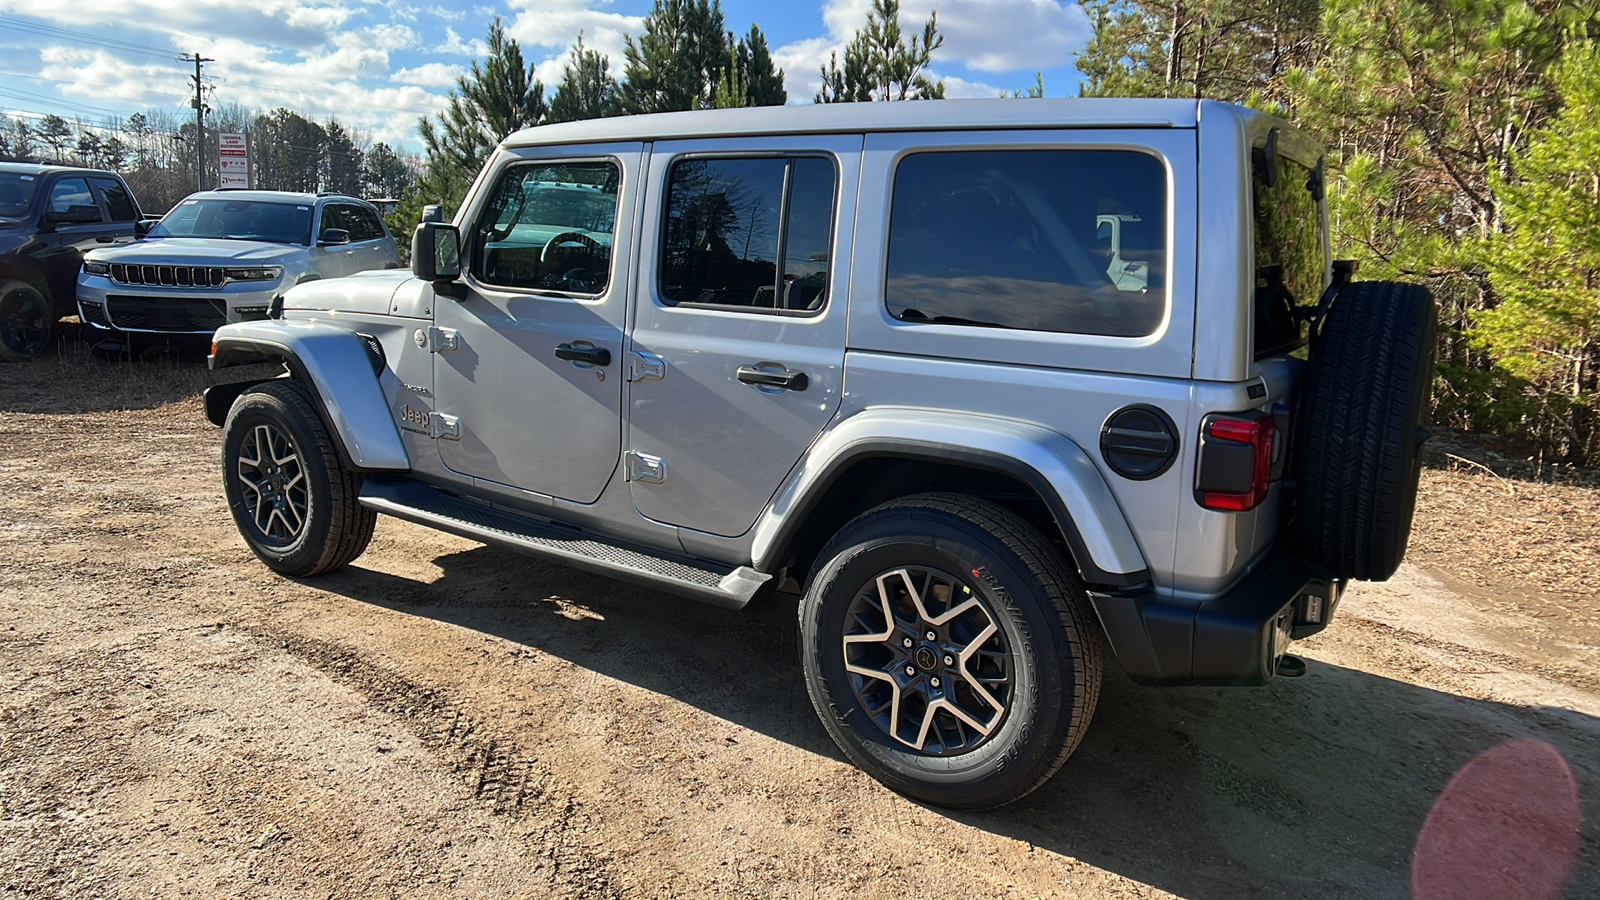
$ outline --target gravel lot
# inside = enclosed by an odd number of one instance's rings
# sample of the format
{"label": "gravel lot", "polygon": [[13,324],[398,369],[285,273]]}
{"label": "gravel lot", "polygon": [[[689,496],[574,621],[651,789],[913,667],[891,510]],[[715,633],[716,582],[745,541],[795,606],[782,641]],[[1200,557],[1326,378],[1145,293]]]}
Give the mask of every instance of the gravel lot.
{"label": "gravel lot", "polygon": [[0,371],[0,726],[0,897],[764,897],[1403,898],[1600,897],[1600,613],[1592,587],[1600,574],[1600,489],[1504,479],[1447,456],[1426,473],[1411,561],[1391,583],[1354,587],[1331,630],[1298,646],[1310,674],[1257,689],[1139,688],[1112,670],[1086,743],[1049,786],[995,813],[953,815],[898,798],[847,764],[816,722],[799,675],[790,596],[738,614],[712,609],[385,519],[369,552],[348,571],[302,583],[271,576],[239,541],[219,494],[219,432],[203,420],[196,392],[211,378],[197,362],[101,363],[78,351]]}

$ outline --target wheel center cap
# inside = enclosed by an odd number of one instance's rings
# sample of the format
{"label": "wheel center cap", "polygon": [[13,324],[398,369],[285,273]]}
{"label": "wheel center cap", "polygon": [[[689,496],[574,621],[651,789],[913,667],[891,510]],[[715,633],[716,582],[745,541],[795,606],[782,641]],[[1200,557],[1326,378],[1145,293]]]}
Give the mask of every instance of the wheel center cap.
{"label": "wheel center cap", "polygon": [[931,648],[924,646],[918,648],[914,654],[914,662],[921,669],[925,671],[931,670],[935,668],[937,664],[937,655]]}

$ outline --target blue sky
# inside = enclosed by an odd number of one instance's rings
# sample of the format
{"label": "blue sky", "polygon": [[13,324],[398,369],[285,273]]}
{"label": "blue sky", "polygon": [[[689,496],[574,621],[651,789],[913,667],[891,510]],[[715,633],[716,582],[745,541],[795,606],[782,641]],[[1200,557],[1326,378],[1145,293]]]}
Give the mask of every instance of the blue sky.
{"label": "blue sky", "polygon": [[[0,112],[37,115],[52,112],[93,123],[154,107],[187,116],[192,68],[176,59],[180,53],[197,51],[216,60],[205,67],[212,105],[232,102],[266,109],[282,106],[322,119],[332,116],[378,140],[417,150],[416,119],[441,108],[456,78],[481,54],[488,23],[498,14],[548,86],[558,80],[568,49],[582,30],[587,45],[608,54],[620,71],[624,34],[639,33],[650,0],[452,0],[427,6],[399,0],[0,0]],[[934,69],[952,97],[987,96],[1032,85],[1034,70],[1043,70],[1048,95],[1074,95],[1079,77],[1071,62],[1088,38],[1088,20],[1075,4],[1049,0],[903,0],[902,25],[910,33],[936,8],[946,45],[935,55]],[[819,79],[818,68],[864,21],[872,0],[827,0],[817,5],[723,0],[728,28],[743,33],[753,21],[761,26],[785,75],[792,102],[809,102]]]}

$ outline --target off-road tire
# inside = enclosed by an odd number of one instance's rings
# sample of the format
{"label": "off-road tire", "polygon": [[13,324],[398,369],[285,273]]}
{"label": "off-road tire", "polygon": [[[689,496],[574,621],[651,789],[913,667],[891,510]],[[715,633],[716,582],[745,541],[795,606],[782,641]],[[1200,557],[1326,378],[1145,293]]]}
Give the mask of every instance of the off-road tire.
{"label": "off-road tire", "polygon": [[[823,551],[799,609],[802,661],[809,696],[828,733],[853,762],[882,783],[901,794],[940,806],[967,809],[992,808],[1018,800],[1045,783],[1077,748],[1093,715],[1102,680],[1102,647],[1083,587],[1059,551],[1031,525],[997,504],[960,494],[929,493],[896,500],[867,511],[840,530]],[[880,575],[901,567],[926,567],[959,576],[992,616],[1013,659],[1009,707],[972,751],[932,756],[897,742],[864,706],[845,666],[847,612]]]}
{"label": "off-road tire", "polygon": [[50,344],[51,336],[57,317],[50,301],[34,288],[21,280],[0,281],[0,362],[24,362],[39,357]]}
{"label": "off-road tire", "polygon": [[1294,470],[1298,485],[1295,526],[1298,551],[1344,578],[1383,582],[1394,574],[1404,556],[1412,523],[1420,472],[1420,448],[1426,434],[1421,425],[1429,406],[1435,349],[1436,311],[1431,294],[1423,287],[1392,282],[1356,282],[1345,287],[1326,317],[1306,368],[1294,453]]}
{"label": "off-road tire", "polygon": [[[358,503],[362,477],[344,468],[335,445],[306,388],[291,380],[276,380],[248,389],[235,401],[224,424],[223,467],[225,496],[240,532],[250,549],[272,570],[293,577],[309,577],[341,568],[360,556],[370,542],[378,516]],[[252,491],[243,481],[239,472],[249,458],[262,459],[256,435],[260,426],[287,436],[289,450],[298,460],[298,472],[305,480],[303,526],[292,535],[275,537],[262,528],[250,505]],[[241,454],[253,440],[252,452],[242,460]],[[265,502],[256,492],[255,503]]]}

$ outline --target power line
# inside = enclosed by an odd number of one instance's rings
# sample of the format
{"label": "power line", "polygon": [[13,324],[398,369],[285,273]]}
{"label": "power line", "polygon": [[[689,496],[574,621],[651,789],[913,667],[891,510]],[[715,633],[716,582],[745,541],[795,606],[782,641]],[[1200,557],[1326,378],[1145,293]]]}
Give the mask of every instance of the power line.
{"label": "power line", "polygon": [[66,38],[127,52],[140,53],[167,59],[176,59],[176,52],[112,38],[108,38],[6,15],[0,15],[0,23],[15,29],[49,37]]}

